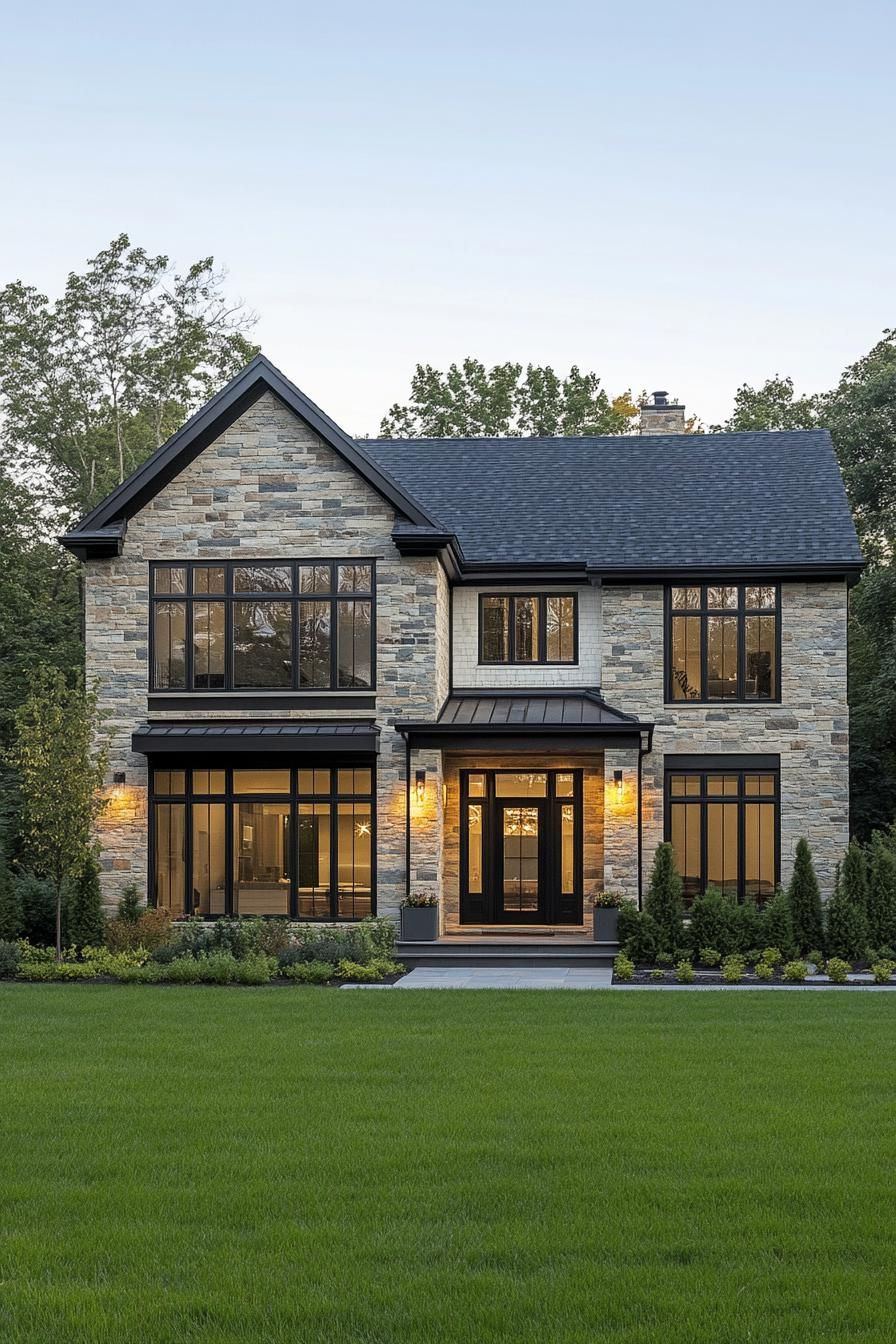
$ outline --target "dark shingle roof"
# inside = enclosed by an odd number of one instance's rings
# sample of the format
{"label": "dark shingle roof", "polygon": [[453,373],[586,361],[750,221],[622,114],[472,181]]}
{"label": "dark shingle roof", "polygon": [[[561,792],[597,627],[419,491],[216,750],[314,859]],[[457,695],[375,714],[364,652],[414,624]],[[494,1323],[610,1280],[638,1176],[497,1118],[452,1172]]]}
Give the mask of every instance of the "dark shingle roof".
{"label": "dark shingle roof", "polygon": [[856,567],[862,559],[829,433],[814,430],[699,435],[437,440],[363,440],[365,450],[448,531],[456,534],[467,562],[547,564],[574,561],[600,570],[725,565]]}

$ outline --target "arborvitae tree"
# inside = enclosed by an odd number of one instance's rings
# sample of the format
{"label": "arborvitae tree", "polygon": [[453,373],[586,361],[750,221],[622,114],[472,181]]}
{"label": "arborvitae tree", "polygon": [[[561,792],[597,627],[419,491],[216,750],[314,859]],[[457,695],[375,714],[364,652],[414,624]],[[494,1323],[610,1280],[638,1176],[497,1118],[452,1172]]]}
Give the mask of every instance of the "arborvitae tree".
{"label": "arborvitae tree", "polygon": [[844,855],[841,872],[841,880],[844,892],[858,909],[867,917],[868,901],[868,872],[864,848],[856,841],[851,841]]}
{"label": "arborvitae tree", "polygon": [[801,838],[797,845],[793,872],[788,891],[794,939],[800,952],[823,948],[824,931],[821,898],[807,839]]}
{"label": "arborvitae tree", "polygon": [[773,896],[766,903],[762,912],[762,942],[765,947],[776,947],[789,959],[795,948],[795,943],[789,896],[784,889],[778,888]]}
{"label": "arborvitae tree", "polygon": [[70,886],[66,908],[66,925],[68,942],[79,949],[85,946],[98,946],[102,944],[105,931],[105,924],[99,880],[100,866],[94,854],[90,854],[80,875]]}
{"label": "arborvitae tree", "polygon": [[663,951],[670,952],[683,945],[682,904],[682,881],[675,868],[672,844],[665,842],[657,846],[649,886],[645,901],[645,910],[653,919],[659,928],[663,944]]}
{"label": "arborvitae tree", "polygon": [[833,895],[827,906],[827,928],[826,947],[829,954],[852,961],[861,957],[867,945],[868,939],[867,917],[862,899],[864,892],[863,882],[858,879],[864,879],[864,857],[859,865],[854,854],[850,863],[850,886],[846,882],[847,862],[850,858],[850,851],[859,847],[851,843],[842,867],[838,864]]}
{"label": "arborvitae tree", "polygon": [[875,947],[896,947],[896,854],[880,832],[874,832],[870,849],[868,896],[868,914],[869,938]]}
{"label": "arborvitae tree", "polygon": [[4,851],[0,847],[0,941],[16,939],[22,935],[24,926],[21,897],[7,866]]}
{"label": "arborvitae tree", "polygon": [[146,908],[141,903],[139,891],[136,884],[132,883],[125,887],[118,905],[118,919],[128,923],[136,923]]}

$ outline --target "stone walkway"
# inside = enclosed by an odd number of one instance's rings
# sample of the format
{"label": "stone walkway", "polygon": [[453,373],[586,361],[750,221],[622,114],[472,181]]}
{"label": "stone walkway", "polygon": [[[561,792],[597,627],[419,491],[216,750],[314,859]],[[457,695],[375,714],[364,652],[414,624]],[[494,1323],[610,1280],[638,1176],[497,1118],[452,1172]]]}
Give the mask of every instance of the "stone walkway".
{"label": "stone walkway", "polygon": [[395,989],[606,989],[611,987],[612,973],[611,968],[574,968],[558,967],[524,968],[453,967],[449,968],[416,968],[395,983]]}

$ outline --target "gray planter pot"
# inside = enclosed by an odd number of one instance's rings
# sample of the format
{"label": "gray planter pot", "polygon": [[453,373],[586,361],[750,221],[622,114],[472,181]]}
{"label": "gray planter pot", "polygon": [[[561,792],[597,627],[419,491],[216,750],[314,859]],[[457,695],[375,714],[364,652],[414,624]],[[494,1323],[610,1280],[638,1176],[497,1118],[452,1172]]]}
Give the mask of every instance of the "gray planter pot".
{"label": "gray planter pot", "polygon": [[614,943],[618,941],[618,925],[619,913],[618,908],[594,907],[593,912],[594,919],[593,924],[593,939],[597,942],[603,942]]}
{"label": "gray planter pot", "polygon": [[402,907],[400,912],[402,941],[436,941],[438,937],[439,911],[437,905],[424,907]]}

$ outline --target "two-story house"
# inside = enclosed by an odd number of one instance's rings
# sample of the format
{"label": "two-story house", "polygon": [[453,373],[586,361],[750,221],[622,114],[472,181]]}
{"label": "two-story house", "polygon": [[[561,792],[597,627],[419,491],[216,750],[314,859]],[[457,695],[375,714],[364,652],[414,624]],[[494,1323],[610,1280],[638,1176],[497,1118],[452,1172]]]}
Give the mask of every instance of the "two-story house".
{"label": "two-story house", "polygon": [[683,410],[656,393],[636,437],[375,441],[352,439],[260,356],[62,540],[85,564],[87,667],[112,730],[110,804],[101,822],[105,896],[111,904],[132,881],[173,915],[258,914],[327,921],[395,914],[407,890],[439,894],[443,929],[496,926],[590,927],[589,894],[606,887],[640,897],[657,842],[670,839],[689,895],[713,882],[742,898],[765,896],[788,877],[797,838],[808,837],[825,890],[848,838],[847,595],[863,564],[831,442],[825,431],[685,435]]}

